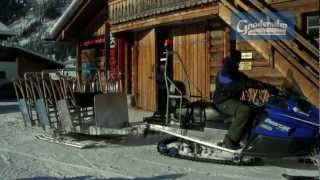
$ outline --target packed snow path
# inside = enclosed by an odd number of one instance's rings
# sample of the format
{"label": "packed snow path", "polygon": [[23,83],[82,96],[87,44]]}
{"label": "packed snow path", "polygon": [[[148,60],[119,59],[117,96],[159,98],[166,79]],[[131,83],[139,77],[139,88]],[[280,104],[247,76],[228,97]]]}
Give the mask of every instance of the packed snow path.
{"label": "packed snow path", "polygon": [[[90,149],[78,149],[57,144],[53,144],[46,142],[37,140],[33,137],[42,132],[35,129],[24,129],[22,118],[16,103],[0,102],[0,180],[26,179],[40,180],[63,179],[77,180],[108,179],[117,179],[124,180],[129,179],[158,180],[167,179],[214,180],[233,180],[237,179],[250,180],[266,180],[285,179],[280,176],[284,173],[292,175],[297,175],[314,176],[318,174],[317,169],[311,165],[298,163],[297,161],[289,160],[272,160],[264,161],[264,165],[244,167],[240,167],[188,161],[184,160],[174,159],[159,155],[156,149],[156,143],[161,137],[153,135],[145,139],[141,137],[131,138],[117,142],[116,140],[107,147]],[[131,118],[140,119],[143,113],[131,112]]]}

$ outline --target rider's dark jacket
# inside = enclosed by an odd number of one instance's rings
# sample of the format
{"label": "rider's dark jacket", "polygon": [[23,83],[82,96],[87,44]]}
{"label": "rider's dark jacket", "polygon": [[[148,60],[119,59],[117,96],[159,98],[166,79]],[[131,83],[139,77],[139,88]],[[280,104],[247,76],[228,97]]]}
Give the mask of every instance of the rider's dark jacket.
{"label": "rider's dark jacket", "polygon": [[252,88],[261,89],[266,88],[266,84],[256,80],[251,79],[246,75],[242,72],[238,70],[238,66],[234,64],[231,63],[232,59],[227,59],[221,71],[217,74],[215,82],[216,86],[216,88],[213,99],[215,104],[218,104],[230,99],[240,100],[243,91],[247,89]]}

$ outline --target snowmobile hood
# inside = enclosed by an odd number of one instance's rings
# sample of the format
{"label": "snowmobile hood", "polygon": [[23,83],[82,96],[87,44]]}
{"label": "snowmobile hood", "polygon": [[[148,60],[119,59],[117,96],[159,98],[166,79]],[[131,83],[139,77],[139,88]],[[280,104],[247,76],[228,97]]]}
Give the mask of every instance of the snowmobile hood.
{"label": "snowmobile hood", "polygon": [[293,121],[318,127],[320,127],[320,123],[319,110],[317,107],[306,101],[303,101],[303,106],[299,105],[299,101],[301,101],[301,99],[294,98],[290,98],[288,99],[280,97],[277,97],[272,100],[271,100],[267,106],[266,110],[269,116],[273,117],[280,118],[287,121]]}

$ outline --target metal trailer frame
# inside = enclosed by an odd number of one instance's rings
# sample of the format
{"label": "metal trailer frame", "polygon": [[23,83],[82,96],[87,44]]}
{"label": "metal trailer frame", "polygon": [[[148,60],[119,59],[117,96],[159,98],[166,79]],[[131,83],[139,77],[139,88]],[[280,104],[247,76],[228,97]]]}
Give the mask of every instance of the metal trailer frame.
{"label": "metal trailer frame", "polygon": [[[102,82],[102,74],[107,72],[97,69],[93,69],[94,72],[93,77],[84,83],[80,81],[81,77],[76,69],[59,69],[57,70],[48,70],[40,72],[33,72],[25,73],[23,79],[18,79],[14,80],[14,86],[18,102],[26,128],[27,127],[40,127],[46,132],[52,133],[57,136],[73,133],[78,133],[90,135],[117,135],[144,134],[145,123],[129,124],[127,97],[121,90],[122,82],[120,81],[107,79],[104,86]],[[76,76],[70,76],[70,72],[74,72]]]}
{"label": "metal trailer frame", "polygon": [[30,115],[29,115],[27,102],[26,91],[24,80],[19,78],[13,81],[14,89],[16,94],[17,100],[19,107],[19,108],[21,112],[25,127],[32,126],[32,123]]}

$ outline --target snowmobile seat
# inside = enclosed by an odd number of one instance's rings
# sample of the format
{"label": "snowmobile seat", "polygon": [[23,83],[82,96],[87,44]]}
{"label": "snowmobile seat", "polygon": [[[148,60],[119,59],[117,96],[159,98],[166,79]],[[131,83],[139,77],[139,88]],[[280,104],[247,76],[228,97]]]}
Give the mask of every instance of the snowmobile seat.
{"label": "snowmobile seat", "polygon": [[[181,111],[179,105],[179,99],[171,99],[169,104],[171,105],[169,109],[171,113],[172,108],[176,118],[178,118],[181,112],[182,122],[182,127],[190,129],[196,129],[200,127],[213,128],[220,128],[224,129],[229,126],[231,121],[231,117],[220,112],[218,110],[212,102],[206,102],[202,100],[198,101],[191,102],[183,96],[182,99],[182,106]],[[187,92],[186,87],[184,83],[180,81],[174,81],[174,83],[170,85],[170,94],[176,95],[180,95],[184,96]],[[177,91],[176,88],[180,90],[180,92]]]}
{"label": "snowmobile seat", "polygon": [[230,125],[232,121],[232,117],[219,111],[215,106],[213,103],[206,103],[205,108],[205,113],[206,117],[205,126],[207,128],[224,129],[228,128]]}
{"label": "snowmobile seat", "polygon": [[[215,107],[213,103],[200,101],[195,101],[197,102],[193,102],[186,106],[181,109],[181,114],[183,118],[186,122],[185,123],[190,125],[198,123],[202,123],[204,124],[206,128],[215,128],[224,129],[230,126],[230,124],[232,121],[232,117],[228,115],[222,113]],[[179,113],[179,109],[176,109],[176,116],[178,117]]]}

